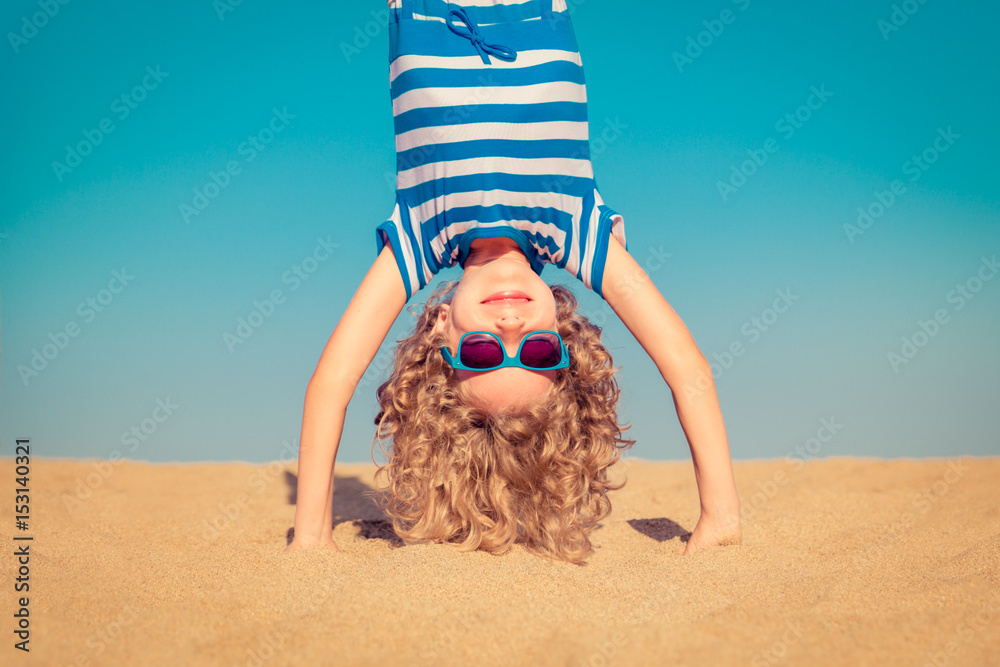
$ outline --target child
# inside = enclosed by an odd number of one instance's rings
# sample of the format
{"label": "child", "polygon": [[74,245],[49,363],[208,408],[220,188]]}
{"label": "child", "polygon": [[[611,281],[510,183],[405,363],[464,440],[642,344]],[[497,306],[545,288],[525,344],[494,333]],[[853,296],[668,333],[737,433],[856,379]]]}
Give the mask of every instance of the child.
{"label": "child", "polygon": [[582,64],[564,0],[531,0],[517,4],[471,0],[390,0],[390,87],[396,135],[397,191],[393,214],[376,229],[378,255],[331,336],[307,389],[300,449],[294,539],[285,550],[336,545],[332,539],[333,468],[348,402],[404,304],[444,267],[463,267],[459,283],[443,283],[428,299],[411,336],[398,343],[391,377],[378,388],[377,437],[393,437],[392,457],[376,474],[388,476],[388,487],[375,498],[405,542],[446,542],[502,554],[516,541],[535,553],[581,564],[592,548],[587,534],[609,511],[607,470],[634,441],[622,439],[616,416],[618,393],[611,357],[600,342],[600,329],[576,313],[576,300],[566,287],[548,285],[539,277],[545,263],[566,269],[605,299],[654,361],[673,393],[676,410],[690,445],[701,502],[701,517],[684,551],[740,542],[739,505],[725,431],[709,366],[681,320],[627,251],[623,217],[602,202],[589,159],[585,88]]}

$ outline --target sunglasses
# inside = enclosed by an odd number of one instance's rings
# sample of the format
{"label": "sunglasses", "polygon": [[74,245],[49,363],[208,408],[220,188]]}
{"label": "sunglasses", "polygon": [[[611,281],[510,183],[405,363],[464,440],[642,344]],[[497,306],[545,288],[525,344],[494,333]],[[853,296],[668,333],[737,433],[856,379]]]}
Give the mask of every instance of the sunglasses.
{"label": "sunglasses", "polygon": [[532,370],[554,370],[568,367],[570,363],[568,350],[560,335],[555,331],[539,330],[526,335],[521,341],[517,354],[512,357],[507,355],[500,339],[492,332],[482,331],[466,332],[459,341],[457,360],[445,345],[441,347],[442,354],[452,368],[474,371],[486,371],[510,366]]}

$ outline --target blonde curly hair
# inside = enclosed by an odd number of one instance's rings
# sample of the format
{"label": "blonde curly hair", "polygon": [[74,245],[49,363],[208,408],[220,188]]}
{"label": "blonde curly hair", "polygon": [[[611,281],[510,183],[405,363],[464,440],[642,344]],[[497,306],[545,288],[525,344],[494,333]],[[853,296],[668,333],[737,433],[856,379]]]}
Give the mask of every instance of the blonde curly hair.
{"label": "blonde curly hair", "polygon": [[483,550],[497,555],[507,553],[516,541],[537,555],[582,565],[593,548],[587,534],[612,511],[607,492],[623,487],[608,480],[607,471],[635,441],[620,438],[632,426],[618,427],[616,410],[619,394],[612,357],[600,341],[601,329],[577,312],[577,300],[570,290],[560,285],[549,286],[556,302],[557,330],[569,349],[570,367],[560,370],[545,399],[521,410],[491,412],[480,406],[441,355],[440,346],[449,344],[444,332],[432,333],[442,303],[450,303],[458,283],[446,280],[432,292],[418,318],[411,335],[397,343],[390,377],[375,392],[381,409],[375,420],[375,439],[393,438],[388,460],[375,474],[376,485],[384,475],[388,483],[371,494],[377,505],[391,520],[394,531],[406,544],[451,543],[463,551]]}

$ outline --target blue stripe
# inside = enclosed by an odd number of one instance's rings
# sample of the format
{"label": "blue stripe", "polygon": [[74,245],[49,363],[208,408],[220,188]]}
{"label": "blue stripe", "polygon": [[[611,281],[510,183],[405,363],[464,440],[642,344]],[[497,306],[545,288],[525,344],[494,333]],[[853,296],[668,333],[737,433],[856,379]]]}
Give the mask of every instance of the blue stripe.
{"label": "blue stripe", "polygon": [[[446,24],[431,20],[410,20],[402,23],[389,22],[389,63],[402,55],[463,56],[478,56],[478,52],[469,40],[454,33]],[[544,19],[480,26],[480,31],[486,42],[506,46],[518,52],[539,49],[548,49],[578,52],[575,35],[568,20]],[[554,29],[556,23],[564,29]]]}
{"label": "blue stripe", "polygon": [[[480,223],[487,224],[503,220],[525,220],[540,223],[553,224],[561,228],[571,223],[572,213],[553,207],[532,206],[524,205],[495,204],[490,206],[477,205],[467,206],[457,206],[449,208],[447,212],[436,215],[430,220],[441,222],[443,218],[447,218],[448,225],[473,221]],[[557,247],[553,244],[552,248],[553,252]]]}
{"label": "blue stripe", "polygon": [[[407,188],[401,188],[397,191],[414,207],[438,197],[445,193],[482,191],[495,189],[522,192],[553,192],[581,198],[594,188],[592,179],[552,174],[532,175],[519,175],[500,172],[483,173],[449,177],[426,182]],[[538,187],[527,187],[523,185],[530,182],[539,183]]]}
{"label": "blue stripe", "polygon": [[408,301],[416,291],[410,283],[408,270],[407,270],[400,243],[394,222],[389,219],[381,224],[376,229],[376,235],[377,249],[376,256],[380,254],[385,244],[383,236],[383,232],[388,236],[406,291],[406,300]]}
{"label": "blue stripe", "polygon": [[508,227],[506,228],[477,228],[469,230],[453,238],[454,243],[449,250],[459,249],[456,264],[465,264],[472,241],[479,238],[491,238],[504,237],[514,239],[521,248],[536,274],[540,275],[544,267],[544,262],[539,258],[537,253],[528,241],[529,235],[519,230]]}
{"label": "blue stripe", "polygon": [[447,193],[500,189],[521,192],[555,192],[583,198],[594,187],[592,179],[588,178],[555,174],[529,175],[508,174],[501,172],[490,172],[443,178],[423,183],[407,188],[399,188],[398,192],[413,207]]}
{"label": "blue stripe", "polygon": [[580,264],[576,274],[578,279],[583,280],[584,257],[586,250],[586,243],[589,235],[590,221],[595,201],[593,190],[589,190],[584,197],[580,211],[579,230],[579,256]]}
{"label": "blue stripe", "polygon": [[[414,13],[441,18],[445,18],[451,9],[464,9],[471,19],[477,23],[489,23],[505,21],[520,21],[542,16],[543,0],[531,0],[515,5],[501,5],[482,7],[461,7],[457,5],[451,5],[443,0],[403,0],[409,3]],[[456,25],[461,25],[459,21],[455,21]]]}
{"label": "blue stripe", "polygon": [[440,88],[477,88],[485,86],[521,86],[561,81],[579,84],[585,84],[583,68],[575,62],[564,60],[550,62],[519,68],[497,68],[447,69],[439,68],[417,67],[401,72],[392,82],[390,97],[394,100],[403,94],[412,90],[429,87]]}
{"label": "blue stripe", "polygon": [[397,170],[404,171],[419,166],[438,162],[485,157],[533,159],[565,157],[584,160],[589,159],[589,141],[558,139],[536,140],[492,139],[481,139],[466,141],[445,143],[405,150],[397,153]]}
{"label": "blue stripe", "polygon": [[396,115],[394,121],[395,131],[397,135],[419,128],[482,122],[527,122],[564,121],[587,122],[587,103],[571,102],[547,102],[534,104],[472,104],[455,107],[427,107],[414,109]]}
{"label": "blue stripe", "polygon": [[603,276],[607,253],[612,222],[611,217],[618,214],[607,205],[600,205],[601,212],[591,274],[592,290],[603,298]]}

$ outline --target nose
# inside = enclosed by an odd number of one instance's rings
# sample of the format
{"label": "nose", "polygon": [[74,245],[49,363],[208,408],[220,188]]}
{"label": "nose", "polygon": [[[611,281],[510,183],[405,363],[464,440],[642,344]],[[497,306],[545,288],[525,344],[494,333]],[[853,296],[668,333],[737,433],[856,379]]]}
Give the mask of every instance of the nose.
{"label": "nose", "polygon": [[526,324],[525,320],[516,313],[512,312],[506,312],[497,316],[495,324],[507,351],[507,356],[514,356],[517,352],[518,346],[525,329]]}

